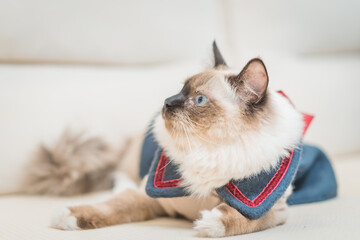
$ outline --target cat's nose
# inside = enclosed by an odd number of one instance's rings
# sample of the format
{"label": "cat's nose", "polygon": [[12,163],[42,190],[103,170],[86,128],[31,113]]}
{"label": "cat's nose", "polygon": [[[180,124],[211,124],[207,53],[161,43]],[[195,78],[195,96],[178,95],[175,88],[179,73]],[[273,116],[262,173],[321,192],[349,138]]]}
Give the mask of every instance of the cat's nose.
{"label": "cat's nose", "polygon": [[185,96],[181,93],[180,93],[178,94],[177,94],[166,99],[165,100],[164,104],[166,107],[167,108],[171,108],[179,106],[182,106],[185,100]]}

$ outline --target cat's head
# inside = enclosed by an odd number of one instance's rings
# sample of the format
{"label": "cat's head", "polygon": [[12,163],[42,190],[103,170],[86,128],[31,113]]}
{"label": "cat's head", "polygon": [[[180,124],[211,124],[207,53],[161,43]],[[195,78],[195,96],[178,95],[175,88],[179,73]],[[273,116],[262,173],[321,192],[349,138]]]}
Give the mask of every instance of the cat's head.
{"label": "cat's head", "polygon": [[267,112],[271,110],[267,106],[267,96],[268,76],[266,68],[262,60],[257,58],[250,60],[240,72],[236,72],[230,69],[226,64],[214,41],[213,47],[214,59],[214,66],[185,80],[184,86],[179,93],[166,99],[162,110],[162,114],[167,132],[180,145],[187,146],[188,142],[205,144],[209,142],[223,143],[234,140],[243,131],[256,128],[258,124],[266,120]]}

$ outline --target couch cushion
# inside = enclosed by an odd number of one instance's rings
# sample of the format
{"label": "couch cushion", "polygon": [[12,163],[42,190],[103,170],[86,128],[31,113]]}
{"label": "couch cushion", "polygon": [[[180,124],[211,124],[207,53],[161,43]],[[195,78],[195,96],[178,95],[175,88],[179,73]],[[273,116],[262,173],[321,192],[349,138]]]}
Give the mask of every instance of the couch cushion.
{"label": "couch cushion", "polygon": [[299,1],[275,0],[268,1],[256,0],[229,0],[224,4],[226,13],[227,25],[234,59],[244,56],[256,56],[265,52],[308,53],[334,53],[354,51],[360,52],[360,24],[359,17],[360,1],[354,0],[333,1],[323,0],[305,0]]}
{"label": "couch cushion", "polygon": [[167,61],[198,56],[208,47],[215,37],[223,36],[219,6],[219,0],[201,0],[197,1],[185,0],[170,1],[158,0],[149,1],[145,0],[120,1],[112,0],[103,1],[65,0],[54,2],[43,0],[2,1],[0,11],[0,61],[31,62],[75,62],[108,63],[150,63]]}
{"label": "couch cushion", "polygon": [[[81,231],[64,231],[53,229],[49,227],[51,216],[57,208],[79,204],[94,203],[105,200],[113,195],[109,192],[100,192],[76,197],[60,198],[28,196],[19,195],[9,196],[0,196],[0,239],[5,240],[20,240],[27,239],[32,240],[65,239],[72,240],[85,239],[89,240],[96,239],[145,239],[168,240],[170,235],[172,239],[199,239],[194,237],[195,233],[189,221],[165,218],[144,222],[120,225],[101,229]],[[261,232],[246,235],[246,239],[286,239],[290,236],[294,239],[352,239],[360,234],[360,220],[358,216],[360,209],[359,201],[360,201],[359,175],[357,171],[360,167],[360,153],[341,157],[336,157],[335,168],[339,182],[339,197],[330,201],[294,206],[290,206],[290,213],[288,221],[285,225]],[[230,237],[226,239],[239,239],[239,237]]]}
{"label": "couch cushion", "polygon": [[32,152],[41,141],[50,145],[57,139],[63,130],[67,127],[77,132],[85,130],[91,135],[99,135],[103,137],[115,147],[118,147],[127,134],[142,131],[148,123],[150,119],[161,107],[165,98],[179,91],[185,78],[194,73],[201,67],[193,63],[185,64],[168,64],[149,67],[86,67],[38,65],[0,65],[0,112],[0,193],[18,190],[19,181],[24,164],[29,158]]}
{"label": "couch cushion", "polygon": [[[49,226],[52,213],[58,208],[75,204],[94,202],[106,199],[111,194],[98,194],[82,197],[57,199],[53,198],[17,196],[0,197],[0,235],[2,240],[46,240],[50,239],[54,240],[61,239],[74,240],[82,239],[91,240],[101,239],[105,240],[109,239],[145,239],[168,240],[170,236],[173,240],[197,239],[191,223],[184,220],[180,220],[164,218],[145,222],[127,224],[92,230],[78,231],[63,231],[50,228]],[[326,202],[313,204],[294,206],[290,207],[290,213],[288,221],[285,225],[264,231],[245,235],[247,239],[270,239],[268,240],[287,239],[290,235],[292,239],[352,239],[360,234],[360,230],[358,226],[360,222],[358,215],[360,211],[359,201],[360,197],[341,197],[337,199]],[[239,239],[239,236],[226,238],[229,239]]]}
{"label": "couch cushion", "polygon": [[[198,62],[163,64],[145,67],[101,67],[46,65],[0,65],[0,140],[0,193],[17,191],[22,168],[39,142],[50,144],[55,141],[66,126],[78,131],[88,130],[90,134],[104,136],[113,146],[118,146],[125,135],[142,130],[155,112],[159,110],[165,98],[179,91],[184,79],[203,68]],[[357,91],[360,87],[360,81],[354,81],[360,74],[360,58],[348,57],[328,59],[322,58],[301,59],[288,56],[284,57],[274,55],[263,58],[268,67],[271,88],[284,90],[299,110],[315,114],[315,118],[304,140],[321,147],[331,155],[360,150],[360,128],[356,127],[360,121],[360,104]]]}

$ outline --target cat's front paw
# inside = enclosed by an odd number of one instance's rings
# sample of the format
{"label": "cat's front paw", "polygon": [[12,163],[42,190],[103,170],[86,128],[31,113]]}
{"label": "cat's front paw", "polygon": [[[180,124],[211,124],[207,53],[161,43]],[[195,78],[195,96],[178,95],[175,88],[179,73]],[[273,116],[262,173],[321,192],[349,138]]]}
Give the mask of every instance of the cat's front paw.
{"label": "cat's front paw", "polygon": [[53,215],[51,221],[51,227],[58,229],[65,230],[78,230],[80,229],[77,224],[77,220],[76,217],[71,215],[71,213],[70,209],[66,208],[62,208],[57,210],[56,211]]}
{"label": "cat's front paw", "polygon": [[197,234],[201,237],[224,237],[225,235],[225,227],[222,221],[221,222],[222,213],[217,209],[215,208],[210,211],[208,210],[201,211],[202,217],[194,222],[195,226],[194,229],[199,233]]}

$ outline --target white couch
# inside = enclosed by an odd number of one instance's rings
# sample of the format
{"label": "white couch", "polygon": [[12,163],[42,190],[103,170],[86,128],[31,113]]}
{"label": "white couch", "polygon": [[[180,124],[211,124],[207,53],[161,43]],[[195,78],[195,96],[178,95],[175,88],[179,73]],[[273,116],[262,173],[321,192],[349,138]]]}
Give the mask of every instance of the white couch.
{"label": "white couch", "polygon": [[152,115],[161,105],[164,98],[178,91],[184,78],[202,69],[210,62],[210,44],[215,37],[229,64],[240,69],[252,57],[261,56],[269,69],[270,87],[283,90],[288,94],[299,109],[317,115],[305,140],[320,146],[329,153],[336,167],[340,186],[340,198],[324,203],[293,207],[289,223],[279,228],[246,236],[251,239],[287,237],[290,233],[298,238],[310,237],[314,234],[320,238],[336,239],[340,236],[351,238],[350,232],[360,234],[357,226],[360,222],[357,215],[360,187],[356,184],[360,179],[357,173],[360,168],[360,94],[360,40],[359,1],[327,1],[323,0],[290,2],[284,0],[258,1],[243,0],[159,1],[101,1],[67,0],[56,2],[43,0],[15,1],[0,0],[0,195],[0,239],[104,239],[117,237],[126,239],[143,238],[190,238],[193,234],[188,223],[165,219],[148,223],[132,224],[87,232],[67,233],[48,228],[49,213],[55,207],[74,202],[94,201],[111,193],[97,194],[85,197],[59,199],[39,197],[25,197],[18,193],[24,164],[39,141],[51,144],[65,127],[82,130],[102,136],[115,146],[119,145],[124,136],[144,128]]}

